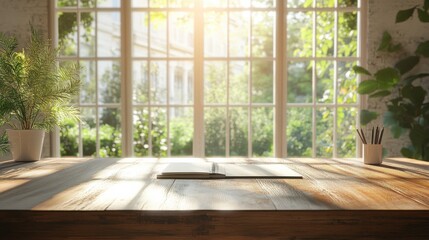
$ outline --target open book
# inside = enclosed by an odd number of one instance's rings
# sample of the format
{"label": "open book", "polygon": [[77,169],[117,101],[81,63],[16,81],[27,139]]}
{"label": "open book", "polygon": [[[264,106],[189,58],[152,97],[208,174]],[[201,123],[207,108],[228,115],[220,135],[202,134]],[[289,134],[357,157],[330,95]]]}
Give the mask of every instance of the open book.
{"label": "open book", "polygon": [[302,175],[292,170],[284,164],[243,164],[200,162],[188,162],[184,163],[172,163],[168,164],[161,173],[157,175],[157,179],[197,179],[220,178],[302,178]]}

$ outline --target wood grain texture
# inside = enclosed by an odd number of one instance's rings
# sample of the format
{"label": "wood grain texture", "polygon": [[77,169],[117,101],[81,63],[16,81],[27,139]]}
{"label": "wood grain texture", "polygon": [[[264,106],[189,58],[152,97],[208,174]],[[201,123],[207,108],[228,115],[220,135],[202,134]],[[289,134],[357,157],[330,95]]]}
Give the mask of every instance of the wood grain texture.
{"label": "wood grain texture", "polygon": [[98,239],[243,239],[364,239],[428,239],[427,227],[429,217],[426,211],[407,210],[399,212],[395,211],[344,210],[340,211],[324,210],[305,211],[301,210],[273,211],[213,211],[202,210],[198,211],[69,211],[0,211],[0,239]]}
{"label": "wood grain texture", "polygon": [[[47,159],[32,163],[0,162],[0,239],[190,239],[312,239],[429,239],[429,233],[426,229],[429,224],[429,163],[410,159],[397,158],[385,159],[381,166],[364,165],[361,159],[315,159],[311,158],[283,159],[224,159],[164,159],[108,158],[104,159],[69,158],[65,159]],[[227,163],[283,163],[303,175],[304,179],[234,179],[186,180],[156,179],[156,174],[172,161],[208,161]]]}

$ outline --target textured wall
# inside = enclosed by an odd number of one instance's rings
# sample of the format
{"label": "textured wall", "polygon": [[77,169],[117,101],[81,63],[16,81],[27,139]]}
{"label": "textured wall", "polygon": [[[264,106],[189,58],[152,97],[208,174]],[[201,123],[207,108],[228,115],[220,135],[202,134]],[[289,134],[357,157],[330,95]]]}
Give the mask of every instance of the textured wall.
{"label": "textured wall", "polygon": [[[420,23],[417,17],[402,23],[395,24],[395,18],[398,11],[410,8],[423,3],[423,0],[369,0],[368,27],[368,67],[372,72],[384,67],[392,66],[395,62],[406,54],[410,54],[415,51],[417,44],[425,39],[429,39],[429,24]],[[392,36],[394,41],[402,44],[404,48],[405,52],[399,56],[394,54],[388,55],[376,52],[381,39],[382,34],[386,29]],[[408,136],[404,136],[399,139],[393,139],[388,131],[383,142],[388,152],[388,156],[400,156],[400,149],[409,144]],[[374,110],[374,109],[381,113],[385,112],[385,100],[375,99],[368,99],[368,108]],[[425,64],[420,64],[413,72],[425,70],[429,73],[428,64],[426,60]]]}
{"label": "textured wall", "polygon": [[[417,42],[422,40],[424,37],[429,38],[429,24],[424,25],[415,19],[399,24],[394,24],[395,16],[398,10],[409,8],[422,2],[422,0],[368,0],[368,7],[369,11],[368,16],[368,31],[367,35],[368,41],[368,66],[372,71],[395,62],[396,56],[383,56],[375,52],[383,31],[387,30],[392,34],[393,38],[399,40],[405,47],[410,52],[414,50]],[[0,31],[16,34],[21,44],[28,36],[28,23],[30,22],[48,32],[48,18],[49,0],[0,0]],[[396,156],[400,155],[399,151],[402,146],[407,144],[407,138],[397,140],[391,138],[388,132],[384,142],[387,147],[389,156]],[[368,106],[371,109],[375,109],[380,112],[384,112],[384,102],[376,100],[369,99]],[[44,155],[49,154],[49,139],[47,137],[44,151]]]}
{"label": "textured wall", "polygon": [[49,8],[49,0],[0,0],[0,31],[4,32],[8,32],[16,35],[21,43],[28,38],[28,32],[30,22],[36,26],[43,29],[47,34],[49,30],[48,25],[49,16],[48,12]]}
{"label": "textured wall", "polygon": [[[38,28],[43,30],[47,36],[49,29],[49,6],[49,0],[0,0],[0,31],[17,36],[19,43],[19,48],[23,47],[29,36],[29,23],[31,23]],[[47,134],[45,140],[43,156],[47,156],[50,154],[49,147],[50,143],[49,134]],[[0,159],[10,159],[10,156],[0,156]]]}

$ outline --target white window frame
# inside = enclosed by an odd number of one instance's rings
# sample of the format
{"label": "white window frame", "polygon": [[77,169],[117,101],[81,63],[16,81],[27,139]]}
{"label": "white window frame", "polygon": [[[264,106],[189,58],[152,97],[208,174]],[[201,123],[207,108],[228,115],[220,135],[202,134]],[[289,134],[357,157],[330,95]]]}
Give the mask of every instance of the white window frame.
{"label": "white window frame", "polygon": [[[274,86],[274,103],[266,105],[274,108],[274,157],[287,157],[286,116],[286,110],[288,106],[298,107],[303,106],[311,106],[312,110],[316,108],[316,101],[314,88],[315,70],[313,70],[313,102],[308,104],[287,103],[287,70],[287,60],[319,60],[324,58],[314,56],[307,58],[286,58],[286,20],[287,12],[292,10],[286,8],[286,0],[276,0],[276,16],[274,20],[276,26],[274,44],[275,56],[269,59],[275,59]],[[204,72],[204,39],[202,22],[203,16],[203,11],[194,11],[194,89],[194,99],[193,103],[194,113],[194,124],[193,157],[204,157],[205,153],[204,146],[204,88],[203,84]],[[131,2],[127,0],[121,0],[121,32],[122,36],[120,61],[121,65],[121,96],[128,96],[132,96],[132,25]],[[296,7],[293,11],[307,10],[322,11],[334,11],[337,26],[337,11],[356,11],[358,15],[358,52],[356,57],[328,57],[329,60],[356,60],[363,66],[367,65],[366,33],[367,29],[367,0],[358,0],[358,7],[344,8],[319,8],[315,7],[302,9]],[[121,103],[122,153],[123,157],[133,157],[133,128],[132,111],[133,105],[131,97],[126,98],[121,97]],[[50,0],[50,36],[57,46],[57,11],[55,0]],[[59,128],[56,128],[51,134],[51,156],[56,157],[60,156]],[[358,96],[358,102],[354,104],[338,104],[336,98],[336,90],[333,104],[327,104],[335,110],[339,107],[355,107],[359,109],[366,107],[366,99]],[[316,134],[315,115],[313,110],[312,133],[313,158],[316,153]],[[333,157],[337,157],[336,131],[337,117],[334,113],[334,145]],[[248,158],[252,150],[251,128],[249,124],[248,143]],[[229,132],[227,126],[226,137],[226,153],[228,158],[229,148]],[[360,144],[356,140],[356,155],[360,157],[361,149]],[[82,156],[82,139],[79,138],[79,155]],[[195,1],[195,8],[202,8],[202,1]],[[317,19],[313,19],[313,38],[315,37],[315,28]],[[334,48],[336,52],[337,33],[335,33]],[[97,134],[97,157],[99,148],[99,143]],[[97,115],[100,104],[95,104]],[[75,59],[79,61],[79,48]],[[244,59],[252,62],[252,56]],[[315,51],[315,43],[313,39],[313,51]],[[79,17],[79,9],[72,12],[77,12]],[[110,11],[104,8],[100,11]],[[167,96],[167,110],[169,105]],[[317,104],[318,108],[324,104]],[[228,55],[227,62],[231,60]],[[358,113],[356,121],[360,118]],[[168,27],[167,23],[167,34],[169,34]],[[252,113],[249,111],[249,119]],[[97,132],[99,124],[97,120]],[[253,107],[246,105],[249,109]],[[98,11],[97,8],[91,11]],[[338,5],[338,0],[334,3]],[[94,56],[94,60],[99,59]],[[171,58],[167,61],[175,60]],[[84,60],[93,60],[88,58]],[[337,82],[335,78],[335,87]],[[359,125],[359,121],[355,122]]]}
{"label": "white window frame", "polygon": [[[355,107],[358,111],[356,115],[356,127],[360,127],[359,115],[359,110],[366,106],[366,98],[358,95],[358,99],[356,103],[348,104],[341,104],[337,102],[337,75],[338,71],[337,66],[337,61],[357,61],[362,67],[367,65],[366,45],[367,19],[367,1],[363,0],[358,0],[358,5],[355,7],[345,7],[337,8],[339,0],[335,0],[335,7],[316,7],[316,0],[314,0],[312,7],[290,9],[283,5],[284,13],[281,14],[284,24],[287,24],[287,12],[303,12],[312,11],[314,12],[312,21],[313,25],[312,48],[313,52],[311,57],[286,57],[286,49],[281,49],[285,54],[282,55],[282,69],[287,69],[287,61],[310,61],[314,63],[318,60],[330,60],[335,61],[334,70],[334,103],[323,104],[317,103],[316,90],[316,66],[313,66],[312,77],[312,103],[287,103],[287,70],[282,73],[282,79],[278,79],[277,86],[280,86],[284,91],[282,103],[284,105],[279,112],[284,119],[275,120],[283,122],[276,122],[276,126],[281,126],[282,132],[282,149],[275,155],[284,157],[288,156],[287,151],[286,122],[287,123],[286,111],[280,112],[290,106],[293,107],[311,107],[312,111],[312,157],[316,157],[316,125],[317,121],[315,112],[315,109],[322,107],[329,107],[333,108],[334,117],[333,142],[333,157],[337,158],[337,109],[340,107]],[[338,12],[351,12],[356,11],[358,16],[357,25],[358,29],[357,56],[349,57],[337,57],[338,25]],[[316,33],[317,19],[316,12],[333,12],[335,17],[334,56],[324,57],[317,57],[316,54]],[[355,140],[356,148],[356,156],[361,156],[361,144]],[[286,38],[287,30],[282,33],[283,37],[284,46],[288,46]],[[277,3],[286,3],[287,1],[278,0]],[[360,76],[358,76],[358,82],[361,81]],[[284,86],[280,85],[284,82]]]}

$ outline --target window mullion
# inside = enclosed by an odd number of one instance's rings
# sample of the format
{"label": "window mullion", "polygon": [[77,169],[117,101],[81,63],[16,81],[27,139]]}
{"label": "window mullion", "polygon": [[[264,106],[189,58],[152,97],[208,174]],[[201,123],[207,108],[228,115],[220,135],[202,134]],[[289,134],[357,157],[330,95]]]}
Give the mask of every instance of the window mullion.
{"label": "window mullion", "polygon": [[[317,34],[317,11],[313,11],[313,26],[312,33],[313,31],[312,42],[313,47],[312,51],[312,55],[313,59],[312,64],[312,157],[316,156],[316,125],[317,125],[316,118],[316,113],[317,109],[316,102],[316,96],[317,98],[316,89],[317,85],[316,80],[316,65],[317,60],[316,62]],[[316,4],[316,2],[313,2],[314,7]]]}
{"label": "window mullion", "polygon": [[204,157],[205,153],[204,128],[204,107],[203,103],[204,97],[204,89],[203,85],[204,79],[204,35],[204,23],[203,6],[202,1],[195,1],[194,22],[194,28],[195,32],[194,37],[194,52],[195,56],[194,61],[194,72],[195,76],[194,87],[194,128],[193,151],[193,155],[196,157]]}
{"label": "window mullion", "polygon": [[[368,13],[368,1],[363,0],[359,0],[358,5],[359,3],[358,18],[358,50],[357,50],[359,61],[359,65],[365,67],[368,65],[367,60],[367,54],[366,50],[367,42],[367,38],[366,34],[368,29],[367,25]],[[367,109],[367,97],[362,97],[358,94],[358,102],[360,106],[360,109]],[[361,157],[362,149],[362,144],[358,141],[356,141],[356,156]],[[360,127],[360,120],[359,122],[360,115],[359,110],[356,118],[357,127]],[[358,77],[358,83],[362,80],[360,74]]]}
{"label": "window mullion", "polygon": [[[121,29],[122,35],[121,42],[122,40],[121,50],[122,54],[121,67],[122,70],[121,79],[122,84],[121,93],[122,96],[132,96],[132,27],[132,18],[131,3],[127,0],[123,0],[121,4],[122,6],[121,16],[122,22]],[[122,150],[123,156],[133,156],[133,120],[132,97],[121,97],[121,103],[122,109],[121,113],[123,125],[122,123],[121,125],[123,135],[122,142]]]}
{"label": "window mullion", "polygon": [[[148,11],[147,15],[148,27],[148,33],[147,31],[148,37],[148,53],[147,53],[149,58],[147,63],[148,75],[148,92],[149,96],[148,97],[148,156],[152,156],[152,127],[152,99],[151,95],[152,84],[151,65],[152,61],[151,50],[151,33],[152,35],[151,28],[151,11]],[[150,1],[149,3],[149,8],[150,6]]]}
{"label": "window mullion", "polygon": [[[76,13],[77,19],[77,47],[76,45],[77,63],[80,68],[80,27],[81,21],[80,2],[77,2],[77,9]],[[83,157],[83,136],[82,132],[83,130],[82,126],[82,122],[78,121],[78,155],[79,157]],[[81,101],[82,93],[83,92],[79,91],[78,96],[78,106],[82,105]]]}
{"label": "window mullion", "polygon": [[[49,23],[50,31],[48,31],[52,34],[50,36],[52,39],[53,46],[58,47],[58,12],[56,9],[56,5],[55,1],[49,1],[50,19]],[[50,148],[51,146],[51,148],[50,152],[52,157],[60,157],[60,150],[61,146],[60,139],[60,129],[57,125],[51,132],[50,138],[51,142]]]}
{"label": "window mullion", "polygon": [[[334,83],[333,81],[334,87],[334,95],[333,93],[334,99],[334,104],[333,115],[334,119],[333,128],[333,157],[336,158],[337,156],[337,133],[338,111],[338,104],[337,106],[338,100],[337,93],[339,92],[337,91],[338,85],[338,60],[335,60],[333,64],[334,69],[333,73],[334,75]],[[335,11],[334,14],[334,56],[338,58],[338,11]],[[338,8],[338,0],[336,0],[335,3],[335,7]]]}
{"label": "window mullion", "polygon": [[253,76],[252,72],[253,64],[253,46],[252,42],[253,34],[252,28],[253,30],[253,9],[252,7],[250,11],[249,42],[249,75],[248,82],[249,80],[248,89],[248,157],[252,157],[253,153],[252,138],[252,100]]}
{"label": "window mullion", "polygon": [[96,108],[95,106],[95,111],[96,117],[95,115],[96,131],[96,157],[100,156],[99,151],[100,153],[100,134],[99,105],[99,78],[98,73],[99,75],[98,68],[98,63],[97,59],[98,55],[98,21],[99,13],[98,11],[94,13],[95,17],[95,42],[97,46],[96,45],[94,53],[95,52],[94,56],[96,56],[95,67],[94,65],[95,71],[95,97],[96,97],[95,102]]}
{"label": "window mullion", "polygon": [[225,156],[228,157],[230,156],[230,108],[229,104],[230,96],[230,66],[230,36],[230,11],[227,11],[227,21],[226,19],[227,25],[227,55],[226,68],[227,72],[226,81],[226,120],[225,131],[226,129],[225,138]]}
{"label": "window mullion", "polygon": [[[166,98],[166,126],[167,148],[167,156],[170,157],[171,155],[170,133],[170,125],[171,127],[170,120],[170,91],[172,91],[170,84],[171,83],[171,79],[174,75],[175,74],[170,72],[170,66],[171,60],[169,59],[170,55],[170,11],[166,11],[166,49],[166,58],[167,56],[166,63],[166,93],[167,91]],[[169,6],[169,2],[167,2],[167,10]]]}
{"label": "window mullion", "polygon": [[284,37],[285,36],[284,31],[284,21],[285,17],[284,12],[284,0],[277,0],[276,20],[275,45],[275,58],[276,62],[275,73],[275,105],[274,134],[275,137],[274,142],[275,151],[274,156],[277,157],[284,157],[285,150],[286,150],[285,146],[284,141],[286,135],[285,126],[285,109],[284,104],[285,102],[284,93],[286,89],[283,85],[283,75],[284,63],[285,56],[284,58],[285,51],[283,47],[283,43],[285,42]]}

